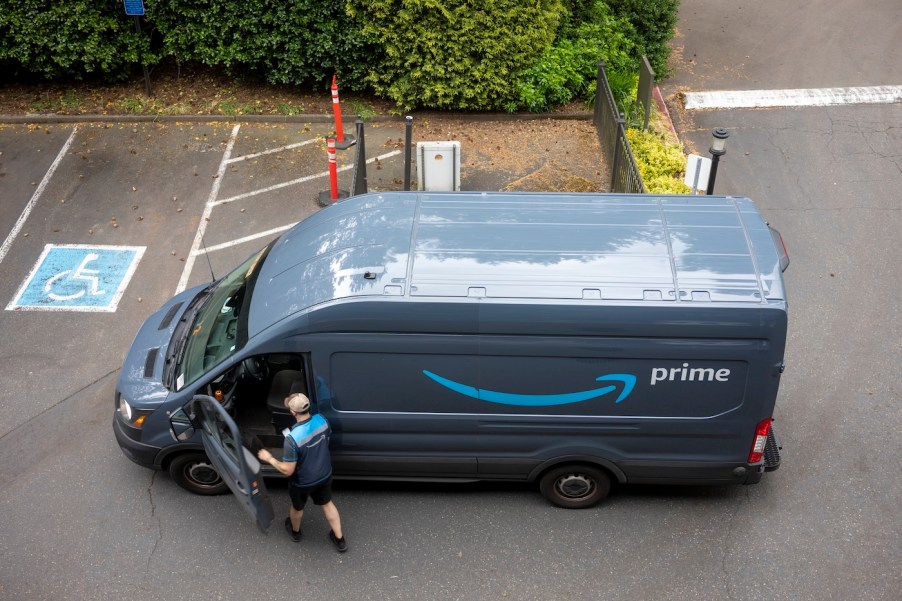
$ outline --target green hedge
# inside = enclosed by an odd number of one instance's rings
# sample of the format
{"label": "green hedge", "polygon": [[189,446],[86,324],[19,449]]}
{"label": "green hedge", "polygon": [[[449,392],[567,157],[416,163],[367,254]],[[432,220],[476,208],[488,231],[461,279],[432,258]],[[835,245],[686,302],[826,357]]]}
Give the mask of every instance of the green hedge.
{"label": "green hedge", "polygon": [[534,64],[519,77],[516,86],[516,101],[508,103],[508,110],[546,111],[555,106],[579,99],[589,102],[594,96],[599,61],[604,59],[609,75],[609,81],[615,89],[615,95],[621,96],[618,82],[624,81],[626,86],[631,87],[633,73],[637,73],[638,61],[635,45],[630,38],[631,26],[625,19],[615,17],[602,1],[596,0],[590,4],[576,6],[567,25],[561,29],[558,40],[543,53]]}
{"label": "green hedge", "polygon": [[142,22],[149,32],[137,35],[133,18],[126,16],[120,0],[20,0],[0,0],[0,65],[17,77],[36,76],[48,79],[79,79],[94,74],[111,81],[127,78],[142,61],[151,66],[166,58],[182,63],[197,63],[223,69],[236,76],[255,75],[273,84],[326,85],[337,72],[345,90],[358,90],[366,87],[365,78],[374,62],[378,62],[379,50],[362,36],[360,27],[345,11],[345,0],[157,0],[145,3],[146,15]]}
{"label": "green hedge", "polygon": [[273,84],[324,85],[330,82],[333,74],[338,74],[343,90],[360,90],[366,86],[365,79],[372,64],[379,56],[378,49],[362,36],[360,26],[345,12],[345,0],[166,0],[157,0],[148,12],[148,17],[155,25],[162,40],[161,53],[184,63],[199,63],[213,67],[223,67],[233,75],[254,74]]}
{"label": "green hedge", "polygon": [[670,70],[666,63],[671,51],[669,43],[674,34],[678,16],[679,0],[605,0],[615,14],[628,20],[635,29],[635,41],[639,50],[639,57],[643,54],[647,56],[658,80],[668,75]]}
{"label": "green hedge", "polygon": [[146,3],[145,34],[136,34],[132,17],[126,17],[120,0],[0,0],[0,74],[60,80],[97,76],[111,81],[126,78],[142,63],[152,66],[164,60],[222,68],[236,77],[255,76],[273,84],[324,86],[337,73],[345,91],[371,90],[405,110],[420,108],[463,110],[545,110],[572,100],[592,98],[598,59],[606,61],[610,80],[620,99],[629,99],[641,53],[647,53],[659,77],[666,73],[667,44],[673,32],[679,0],[391,0],[155,0]]}
{"label": "green hedge", "polygon": [[514,99],[515,90],[511,83],[533,64],[551,44],[566,10],[561,0],[496,0],[479,3],[466,0],[348,0],[349,11],[363,24],[363,33],[377,41],[385,54],[383,61],[372,70],[368,80],[378,94],[392,100],[403,110],[424,107],[441,109],[488,110],[501,108]]}
{"label": "green hedge", "polygon": [[157,58],[150,54],[148,37],[137,35],[132,19],[124,15],[122,3],[114,0],[76,0],[72,1],[28,0],[0,0],[0,65],[14,76],[36,76],[47,79],[80,79],[91,74],[108,80],[120,80],[128,76],[134,63],[143,55],[153,64]]}

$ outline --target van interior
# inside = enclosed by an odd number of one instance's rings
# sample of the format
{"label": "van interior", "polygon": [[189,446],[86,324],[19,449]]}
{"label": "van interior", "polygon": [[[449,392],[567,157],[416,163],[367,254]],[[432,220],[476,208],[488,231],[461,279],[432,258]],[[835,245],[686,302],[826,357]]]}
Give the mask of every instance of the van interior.
{"label": "van interior", "polygon": [[220,401],[242,431],[243,444],[255,454],[261,448],[266,448],[280,459],[284,441],[283,430],[296,422],[283,402],[289,394],[304,393],[314,403],[303,356],[287,353],[254,356],[243,361],[217,377],[207,386],[204,393]]}

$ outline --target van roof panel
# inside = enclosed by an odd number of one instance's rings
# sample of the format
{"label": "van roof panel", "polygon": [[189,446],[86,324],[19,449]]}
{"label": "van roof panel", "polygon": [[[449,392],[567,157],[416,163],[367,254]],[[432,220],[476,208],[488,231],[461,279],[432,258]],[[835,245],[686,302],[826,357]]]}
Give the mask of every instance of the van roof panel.
{"label": "van roof panel", "polygon": [[658,300],[673,302],[760,302],[785,299],[777,254],[767,227],[750,200],[738,197],[584,194],[458,192],[388,192],[349,197],[313,215],[287,232],[275,245],[264,264],[258,283],[264,293],[255,295],[249,326],[254,333],[289,315],[337,298],[381,296],[519,299]]}

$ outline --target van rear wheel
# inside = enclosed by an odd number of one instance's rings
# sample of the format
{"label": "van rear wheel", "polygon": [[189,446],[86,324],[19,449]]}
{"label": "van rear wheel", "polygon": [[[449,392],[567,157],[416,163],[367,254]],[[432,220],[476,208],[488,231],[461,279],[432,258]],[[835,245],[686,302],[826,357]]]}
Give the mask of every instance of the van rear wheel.
{"label": "van rear wheel", "polygon": [[228,487],[218,473],[213,465],[204,453],[187,453],[174,458],[169,466],[168,471],[171,477],[178,485],[195,494],[208,495],[218,495],[228,492]]}
{"label": "van rear wheel", "polygon": [[587,508],[593,506],[608,496],[611,486],[610,477],[602,470],[589,465],[575,464],[568,464],[551,469],[543,475],[540,481],[540,490],[543,496],[554,505],[565,508],[576,509]]}

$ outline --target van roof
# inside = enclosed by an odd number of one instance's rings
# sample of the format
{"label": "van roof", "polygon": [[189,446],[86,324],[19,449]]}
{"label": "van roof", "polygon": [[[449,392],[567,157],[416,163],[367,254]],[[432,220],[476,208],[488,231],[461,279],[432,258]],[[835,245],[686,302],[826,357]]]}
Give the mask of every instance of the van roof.
{"label": "van roof", "polygon": [[319,211],[284,234],[275,244],[264,263],[255,290],[249,325],[251,336],[286,316],[332,300],[353,297],[541,299],[626,302],[755,303],[785,299],[779,260],[769,229],[750,200],[742,197],[534,193],[428,192],[387,192],[351,197]]}

